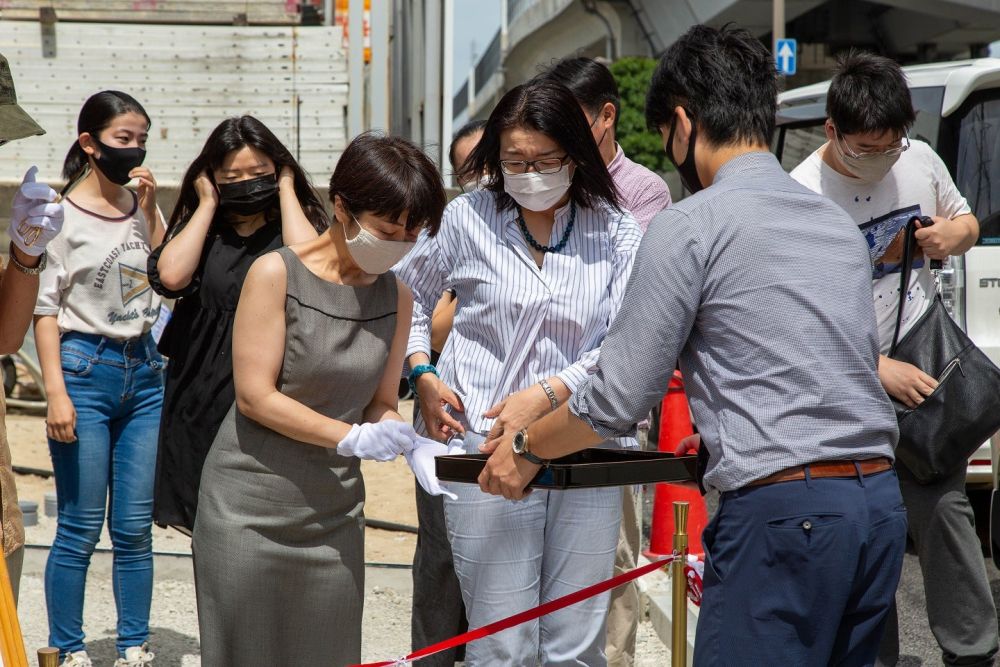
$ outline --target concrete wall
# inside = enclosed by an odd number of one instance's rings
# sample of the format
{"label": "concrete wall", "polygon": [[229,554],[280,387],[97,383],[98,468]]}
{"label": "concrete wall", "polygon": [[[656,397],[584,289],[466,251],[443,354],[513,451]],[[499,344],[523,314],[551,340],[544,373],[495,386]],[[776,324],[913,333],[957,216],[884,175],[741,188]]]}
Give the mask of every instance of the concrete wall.
{"label": "concrete wall", "polygon": [[76,120],[84,99],[105,88],[126,91],[142,103],[152,119],[147,162],[160,184],[177,184],[213,128],[225,117],[252,113],[270,128],[318,183],[328,180],[334,164],[347,143],[346,115],[348,100],[347,56],[340,27],[280,27],[188,26],[56,22],[54,29],[55,53],[50,52],[38,22],[0,21],[0,50],[9,60],[20,104],[48,133],[11,143],[0,151],[3,161],[14,166],[0,171],[0,181],[18,180],[27,166],[38,164],[40,179],[57,180],[68,148],[77,137]]}
{"label": "concrete wall", "polygon": [[100,22],[231,24],[236,20],[245,21],[252,24],[298,24],[300,19],[297,0],[213,0],[209,2],[202,0],[101,0],[97,2],[90,0],[4,0],[0,9],[0,20],[37,20],[41,8],[53,8],[59,20],[70,20]]}

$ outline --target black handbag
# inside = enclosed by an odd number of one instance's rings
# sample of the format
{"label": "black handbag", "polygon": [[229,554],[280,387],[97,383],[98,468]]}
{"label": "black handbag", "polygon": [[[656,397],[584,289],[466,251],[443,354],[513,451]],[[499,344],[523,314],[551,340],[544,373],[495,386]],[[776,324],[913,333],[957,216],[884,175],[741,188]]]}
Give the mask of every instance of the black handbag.
{"label": "black handbag", "polygon": [[929,217],[914,217],[907,223],[901,273],[901,290],[894,337],[889,357],[912,364],[938,380],[938,387],[917,407],[912,409],[891,397],[898,421],[900,435],[896,455],[920,483],[930,483],[950,475],[963,466],[978,447],[1000,429],[1000,370],[971,340],[949,315],[940,296],[936,295],[930,308],[900,340],[899,331],[916,247],[915,222],[919,220],[924,227],[934,223]]}

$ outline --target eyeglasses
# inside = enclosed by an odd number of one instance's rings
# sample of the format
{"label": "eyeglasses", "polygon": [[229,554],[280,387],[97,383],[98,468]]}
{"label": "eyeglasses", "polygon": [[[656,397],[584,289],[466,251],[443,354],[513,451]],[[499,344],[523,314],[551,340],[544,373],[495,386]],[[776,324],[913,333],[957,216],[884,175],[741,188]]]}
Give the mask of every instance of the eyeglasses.
{"label": "eyeglasses", "polygon": [[530,161],[516,160],[501,160],[500,165],[504,174],[513,175],[528,173],[529,168],[540,174],[551,174],[559,172],[564,167],[564,161],[568,158],[568,154],[560,158],[548,158]]}
{"label": "eyeglasses", "polygon": [[880,157],[894,157],[900,155],[910,148],[910,143],[907,136],[903,135],[897,143],[884,151],[862,152],[855,152],[847,142],[845,137],[838,130],[837,135],[841,141],[844,153],[853,159],[864,160]]}

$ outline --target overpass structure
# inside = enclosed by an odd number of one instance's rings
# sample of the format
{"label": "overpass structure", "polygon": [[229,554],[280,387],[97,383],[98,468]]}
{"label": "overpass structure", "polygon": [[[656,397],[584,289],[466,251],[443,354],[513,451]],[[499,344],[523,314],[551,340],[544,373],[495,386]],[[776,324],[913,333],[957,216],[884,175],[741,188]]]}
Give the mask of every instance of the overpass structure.
{"label": "overpass structure", "polygon": [[[502,0],[501,27],[474,67],[464,77],[466,82],[451,99],[455,124],[487,115],[504,91],[528,79],[553,60],[574,54],[613,59],[629,55],[657,56],[691,26],[700,23],[717,26],[732,22],[748,29],[767,43],[772,39],[772,0]],[[990,43],[1000,39],[1000,0],[785,0],[785,36],[798,39],[799,73],[787,80],[786,87],[795,87],[827,78],[835,56],[846,48],[859,47],[882,53],[907,64],[985,55]]]}

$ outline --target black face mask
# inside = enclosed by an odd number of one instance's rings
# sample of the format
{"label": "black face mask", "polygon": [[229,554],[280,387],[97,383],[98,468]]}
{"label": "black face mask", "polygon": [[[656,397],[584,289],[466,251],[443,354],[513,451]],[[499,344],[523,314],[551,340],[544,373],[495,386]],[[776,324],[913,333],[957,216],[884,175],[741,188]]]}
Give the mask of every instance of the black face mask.
{"label": "black face mask", "polygon": [[111,182],[123,186],[131,180],[129,172],[143,163],[146,155],[146,150],[138,147],[122,148],[110,147],[96,139],[95,140],[100,149],[100,155],[94,158],[95,164],[102,174]]}
{"label": "black face mask", "polygon": [[684,161],[679,164],[675,161],[672,150],[673,140],[677,122],[676,114],[672,122],[665,149],[667,157],[677,170],[686,189],[692,194],[701,191],[704,187],[699,178],[695,163],[695,157],[696,125],[693,118],[688,114],[691,124],[691,133],[688,141],[689,145]]}
{"label": "black face mask", "polygon": [[218,184],[220,206],[227,212],[242,216],[251,216],[263,212],[273,204],[278,194],[276,178],[274,174],[271,174],[232,183]]}

